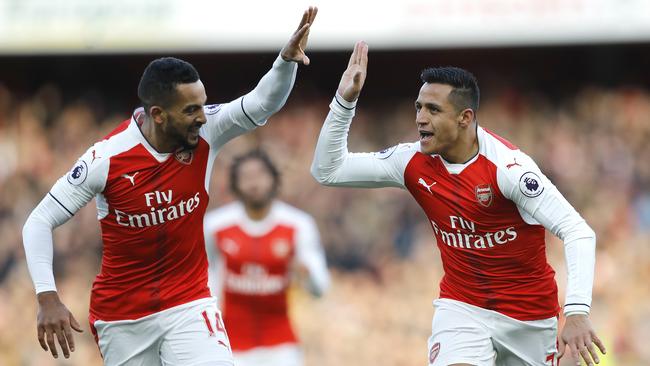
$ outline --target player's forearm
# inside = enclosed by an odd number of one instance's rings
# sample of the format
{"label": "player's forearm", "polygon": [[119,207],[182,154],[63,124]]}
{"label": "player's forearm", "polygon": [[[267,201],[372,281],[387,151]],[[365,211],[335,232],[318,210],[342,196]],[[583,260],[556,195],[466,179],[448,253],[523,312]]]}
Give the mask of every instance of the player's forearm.
{"label": "player's forearm", "polygon": [[567,265],[567,281],[566,298],[564,310],[565,314],[578,312],[589,313],[591,304],[595,262],[595,248],[596,244],[595,233],[585,223],[583,228],[578,229],[583,235],[572,240],[565,241],[565,253]]}
{"label": "player's forearm", "polygon": [[326,185],[335,185],[338,181],[336,173],[340,170],[344,163],[348,154],[347,142],[349,129],[353,116],[354,118],[356,102],[346,102],[338,93],[330,105],[330,111],[324,123],[319,136],[311,168],[312,176],[320,183]]}
{"label": "player's forearm", "polygon": [[546,187],[548,191],[533,216],[541,222],[549,230],[564,241],[568,277],[567,282],[566,297],[564,313],[577,312],[589,313],[591,304],[595,261],[595,246],[596,241],[594,232],[580,215],[550,182],[546,182]]}
{"label": "player's forearm", "polygon": [[329,289],[330,283],[330,279],[329,274],[325,265],[324,264],[318,268],[314,270],[310,270],[309,283],[309,289],[312,294],[316,297],[320,297]]}
{"label": "player's forearm", "polygon": [[23,242],[29,271],[37,294],[48,291],[56,291],[56,287],[52,268],[53,256],[53,245],[52,232],[53,228],[64,222],[70,217],[62,211],[52,199],[46,196],[33,211],[28,218],[23,228]]}
{"label": "player's forearm", "polygon": [[285,61],[279,56],[274,62],[272,67],[262,78],[254,89],[243,98],[243,109],[253,121],[260,125],[273,114],[280,110],[285,103],[293,87],[295,81],[297,69],[297,63],[289,61]]}

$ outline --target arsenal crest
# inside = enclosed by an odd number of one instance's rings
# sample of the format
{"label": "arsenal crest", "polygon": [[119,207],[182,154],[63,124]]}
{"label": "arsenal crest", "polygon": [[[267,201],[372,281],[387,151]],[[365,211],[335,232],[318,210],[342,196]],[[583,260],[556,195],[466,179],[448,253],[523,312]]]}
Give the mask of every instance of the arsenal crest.
{"label": "arsenal crest", "polygon": [[279,239],[281,240],[276,240],[272,245],[272,251],[275,256],[279,258],[283,258],[287,256],[289,253],[291,249],[290,244],[285,240],[283,240]]}
{"label": "arsenal crest", "polygon": [[193,151],[191,150],[181,150],[183,151],[178,151],[174,153],[176,160],[183,164],[187,165],[191,164],[193,157]]}
{"label": "arsenal crest", "polygon": [[491,205],[493,197],[493,193],[490,184],[482,184],[475,187],[475,195],[477,200],[482,206],[487,207]]}

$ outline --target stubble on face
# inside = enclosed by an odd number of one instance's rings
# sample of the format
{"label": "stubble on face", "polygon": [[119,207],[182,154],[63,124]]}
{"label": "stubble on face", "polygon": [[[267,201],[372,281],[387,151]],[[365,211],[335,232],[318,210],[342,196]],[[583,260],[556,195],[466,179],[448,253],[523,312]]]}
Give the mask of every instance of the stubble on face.
{"label": "stubble on face", "polygon": [[426,83],[421,87],[416,104],[416,122],[420,139],[421,151],[426,154],[442,154],[453,145],[458,135],[456,119],[457,115],[456,109],[453,104],[448,100],[449,93],[454,89],[450,85],[433,83]]}

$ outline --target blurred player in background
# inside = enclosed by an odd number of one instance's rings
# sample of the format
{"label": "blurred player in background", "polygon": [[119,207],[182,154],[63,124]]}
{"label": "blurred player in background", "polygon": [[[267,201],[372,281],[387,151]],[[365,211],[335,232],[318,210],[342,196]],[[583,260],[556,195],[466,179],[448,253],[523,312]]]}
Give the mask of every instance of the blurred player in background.
{"label": "blurred player in background", "polygon": [[317,227],[313,218],[308,214],[276,199],[279,185],[279,172],[265,153],[254,150],[235,159],[230,172],[230,188],[239,200],[206,214],[205,223],[206,247],[210,264],[209,284],[214,295],[221,297],[224,320],[228,331],[235,360],[238,366],[298,366],[303,364],[302,355],[288,316],[288,292],[292,277],[302,281],[314,296],[321,296],[328,287],[330,280]]}
{"label": "blurred player in background", "polygon": [[103,140],[88,149],[68,174],[57,181],[50,191],[28,218],[22,231],[28,266],[35,286],[39,308],[37,322],[39,343],[57,359],[56,338],[65,357],[75,348],[72,330],[81,331],[80,325],[58,297],[52,269],[53,246],[52,231],[95,197],[102,231],[103,249],[102,267],[92,287],[89,321],[106,365],[233,365],[232,355],[215,300],[211,297],[207,282],[208,268],[204,245],[203,220],[208,201],[208,182],[218,150],[230,139],[264,124],[269,117],[283,106],[293,86],[298,62],[310,63],[304,51],[317,8],[310,8],[304,12],[299,26],[266,74],[251,92],[229,103],[206,106],[206,92],[197,72],[188,62],[173,58],[161,58],[149,63],[138,86],[138,95],[143,105]]}
{"label": "blurred player in background", "polygon": [[[377,153],[348,153],[347,137],[358,97],[366,78],[368,46],[360,41],[355,47],[319,137],[311,172],[321,184],[351,187],[399,187],[409,191],[424,210],[432,226],[441,255],[444,271],[429,341],[429,365],[554,365],[567,346],[574,355],[580,354],[589,365],[600,362],[594,344],[604,353],[605,349],[593,330],[589,318],[595,259],[595,233],[540,170],[532,159],[508,141],[479,126],[476,118],[479,102],[479,88],[473,75],[462,69],[450,67],[424,69],[421,75],[423,84],[415,103],[417,128],[420,135],[419,142],[401,144]],[[568,281],[564,311],[566,322],[561,334],[559,356],[556,345],[559,308],[553,270],[545,259],[545,227],[564,241],[568,272]]]}

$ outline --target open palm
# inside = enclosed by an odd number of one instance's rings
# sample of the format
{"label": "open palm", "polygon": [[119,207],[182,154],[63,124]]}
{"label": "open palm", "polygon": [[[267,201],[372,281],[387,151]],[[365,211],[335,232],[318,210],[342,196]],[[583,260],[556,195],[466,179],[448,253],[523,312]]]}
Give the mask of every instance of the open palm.
{"label": "open palm", "polygon": [[352,102],[358,99],[366,78],[368,58],[368,46],[364,41],[360,41],[355,44],[355,47],[349,61],[348,66],[341,78],[337,92],[348,102]]}
{"label": "open palm", "polygon": [[317,7],[309,7],[303,14],[301,21],[297,29],[293,34],[287,44],[283,48],[281,52],[281,56],[284,60],[288,61],[301,62],[305,65],[309,65],[310,61],[304,52],[307,44],[310,28],[315,18],[318,11]]}

